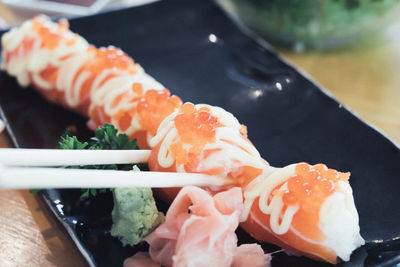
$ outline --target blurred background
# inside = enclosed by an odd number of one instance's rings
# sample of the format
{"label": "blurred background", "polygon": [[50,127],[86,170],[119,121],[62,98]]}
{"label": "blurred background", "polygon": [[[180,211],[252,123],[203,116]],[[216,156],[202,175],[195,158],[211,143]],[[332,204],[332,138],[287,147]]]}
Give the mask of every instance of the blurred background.
{"label": "blurred background", "polygon": [[16,25],[38,14],[45,14],[49,16],[71,18],[79,16],[89,15],[114,9],[124,8],[142,5],[157,1],[158,0],[0,0],[0,18],[2,21],[0,28]]}
{"label": "blurred background", "polygon": [[327,0],[321,1],[307,0],[219,0],[217,1],[236,19],[241,21],[250,28],[271,42],[288,47],[300,52],[309,49],[327,50],[362,41],[369,41],[372,36],[383,29],[387,29],[397,21],[400,9],[400,2],[396,0]]}

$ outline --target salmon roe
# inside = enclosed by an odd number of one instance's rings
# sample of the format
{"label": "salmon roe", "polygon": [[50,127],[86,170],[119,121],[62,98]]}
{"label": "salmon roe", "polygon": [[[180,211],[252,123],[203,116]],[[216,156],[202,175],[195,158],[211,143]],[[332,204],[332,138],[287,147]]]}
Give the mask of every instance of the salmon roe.
{"label": "salmon roe", "polygon": [[85,69],[95,73],[99,73],[105,69],[116,68],[129,71],[133,75],[136,71],[135,65],[133,59],[131,58],[120,49],[113,46],[103,47],[97,48],[91,45],[88,49],[88,53],[94,54],[93,59],[88,61],[85,66]]}
{"label": "salmon roe", "polygon": [[345,173],[339,172],[333,169],[328,169],[326,165],[322,164],[310,165],[306,163],[298,163],[295,168],[295,174],[287,180],[287,190],[278,189],[273,192],[273,195],[278,195],[282,196],[284,204],[288,206],[294,205],[298,205],[299,209],[295,215],[292,224],[296,229],[306,236],[313,238],[316,240],[322,240],[323,236],[318,229],[317,225],[319,221],[319,216],[320,208],[323,203],[337,188],[337,183],[340,181],[348,182],[350,173]]}
{"label": "salmon roe", "polygon": [[[81,103],[88,100],[91,92],[92,84],[96,77],[106,69],[116,69],[126,71],[131,74],[135,73],[137,69],[132,59],[123,52],[118,48],[111,46],[104,48],[97,48],[93,46],[89,46],[87,50],[88,54],[92,55],[78,71],[74,76],[73,85],[74,87],[77,80],[81,73],[86,71],[92,74],[85,81],[81,86],[80,95]],[[110,73],[104,77],[98,86],[102,86],[106,82],[117,75],[116,73]],[[72,90],[72,94],[76,93]],[[85,111],[83,113],[87,112]]]}
{"label": "salmon roe", "polygon": [[[45,26],[47,25],[43,25],[41,21],[40,22],[40,17],[35,17],[32,22],[32,25],[33,31],[37,33],[40,37],[42,41],[41,43],[41,47],[47,49],[52,50],[58,46],[62,39],[66,38],[65,37],[64,33],[69,29],[69,24],[67,20],[63,19],[59,20],[56,31]],[[68,41],[68,44],[72,45],[75,38],[73,38]]]}
{"label": "salmon roe", "polygon": [[[218,122],[217,117],[213,116],[210,109],[207,107],[203,107],[196,109],[195,105],[191,103],[185,103],[181,108],[178,115],[174,118],[175,127],[181,139],[171,145],[171,150],[173,158],[175,159],[178,165],[187,163],[191,155],[200,153],[203,148],[206,144],[214,142],[215,140],[216,129],[223,125]],[[184,148],[189,144],[189,149]]]}
{"label": "salmon roe", "polygon": [[171,97],[170,91],[166,89],[162,90],[152,90],[154,89],[146,91],[144,95],[138,102],[137,107],[137,111],[142,128],[152,135],[152,136],[156,135],[158,127],[161,123],[166,117],[174,112],[179,109],[182,104],[182,100],[177,96],[173,95]]}
{"label": "salmon roe", "polygon": [[332,193],[334,192],[338,181],[342,180],[344,181],[348,181],[350,174],[348,173],[342,173],[332,169],[328,169],[326,165],[322,164],[318,164],[313,166],[306,163],[298,163],[295,169],[295,175],[288,179],[287,184],[287,189],[283,195],[283,200],[285,204],[290,205],[300,204],[301,207],[307,210],[313,209],[322,204],[323,200]]}

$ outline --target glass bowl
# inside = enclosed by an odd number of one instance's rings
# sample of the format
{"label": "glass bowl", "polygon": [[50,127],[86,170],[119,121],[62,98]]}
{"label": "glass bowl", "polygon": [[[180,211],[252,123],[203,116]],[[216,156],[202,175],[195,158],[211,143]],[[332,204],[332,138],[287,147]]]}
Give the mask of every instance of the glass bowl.
{"label": "glass bowl", "polygon": [[245,24],[249,28],[269,41],[295,48],[295,50],[313,49],[327,49],[337,47],[354,42],[362,37],[368,37],[379,31],[399,17],[400,5],[400,0],[216,0],[228,13]]}

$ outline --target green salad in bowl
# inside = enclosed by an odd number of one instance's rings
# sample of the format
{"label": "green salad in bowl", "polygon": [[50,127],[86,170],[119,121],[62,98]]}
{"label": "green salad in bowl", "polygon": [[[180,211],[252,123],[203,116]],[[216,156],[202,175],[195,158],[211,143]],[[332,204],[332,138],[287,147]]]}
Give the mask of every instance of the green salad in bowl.
{"label": "green salad in bowl", "polygon": [[269,41],[275,42],[294,47],[298,50],[302,50],[306,48],[326,49],[341,46],[350,43],[363,37],[371,35],[397,19],[400,9],[400,1],[396,0],[218,0],[222,7],[229,13],[240,20],[251,29]]}

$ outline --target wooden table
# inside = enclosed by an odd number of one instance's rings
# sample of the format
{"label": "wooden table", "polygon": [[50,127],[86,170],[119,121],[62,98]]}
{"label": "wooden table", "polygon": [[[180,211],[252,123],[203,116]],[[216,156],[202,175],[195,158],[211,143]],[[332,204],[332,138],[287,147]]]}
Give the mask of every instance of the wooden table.
{"label": "wooden table", "polygon": [[[300,54],[283,50],[280,50],[284,57],[307,72],[321,85],[329,91],[341,102],[346,106],[354,111],[362,118],[381,130],[393,140],[400,144],[400,37],[389,35],[377,41],[373,47],[356,48],[333,52],[325,53],[312,53]],[[400,33],[400,24],[395,32]]]}
{"label": "wooden table", "polygon": [[[367,121],[378,127],[395,141],[400,142],[400,74],[400,40],[390,35],[382,40],[386,41],[373,47],[360,49],[354,49],[325,53],[315,53],[298,54],[282,50],[282,55],[309,73],[312,77],[336,96],[342,103],[351,108]],[[86,264],[66,233],[47,210],[38,197],[31,196],[26,190],[18,191],[0,191],[0,266],[85,266]],[[12,145],[6,135],[2,133],[0,140],[0,147],[8,147]]]}

